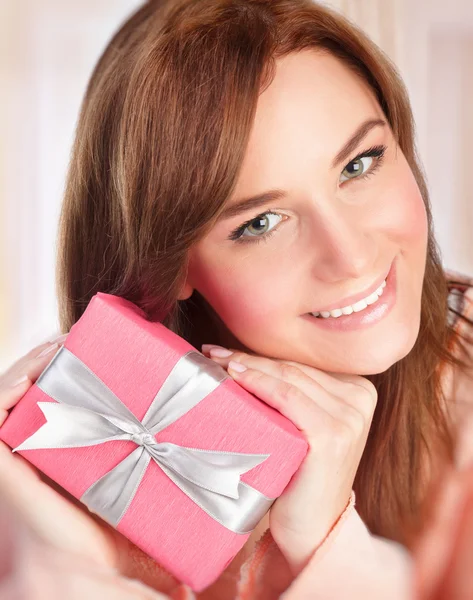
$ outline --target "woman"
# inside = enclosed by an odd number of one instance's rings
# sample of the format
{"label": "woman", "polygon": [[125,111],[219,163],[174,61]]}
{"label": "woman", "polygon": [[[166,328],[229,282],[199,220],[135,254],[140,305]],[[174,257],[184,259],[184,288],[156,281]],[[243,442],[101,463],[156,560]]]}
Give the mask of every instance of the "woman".
{"label": "woman", "polygon": [[[127,21],[109,44],[92,75],[78,124],[61,219],[58,283],[62,331],[68,331],[97,291],[123,295],[227,368],[238,383],[281,412],[305,434],[310,450],[298,472],[224,573],[200,598],[335,597],[409,598],[412,590],[412,562],[407,548],[414,548],[415,530],[429,486],[455,457],[455,440],[460,440],[452,385],[461,369],[467,376],[469,365],[466,346],[467,294],[457,308],[449,305],[449,291],[465,291],[473,281],[448,282],[436,247],[427,188],[415,151],[413,118],[405,87],[390,60],[361,32],[335,12],[307,0],[187,0],[166,4],[148,3]],[[193,594],[137,549],[81,508],[81,536],[60,543],[168,595]],[[3,449],[3,473],[14,473],[13,458]],[[29,383],[23,382],[3,408],[13,405]],[[46,527],[49,503],[45,498],[43,536],[56,535]]]}

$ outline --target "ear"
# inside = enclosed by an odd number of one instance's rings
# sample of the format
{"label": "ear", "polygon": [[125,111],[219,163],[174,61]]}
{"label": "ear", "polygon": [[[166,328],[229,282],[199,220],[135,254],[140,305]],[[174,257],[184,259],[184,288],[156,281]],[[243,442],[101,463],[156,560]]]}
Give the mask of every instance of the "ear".
{"label": "ear", "polygon": [[186,300],[192,296],[194,289],[190,276],[190,271],[192,263],[193,257],[192,250],[190,250],[187,256],[187,260],[184,268],[185,272],[183,279],[184,283],[183,283],[177,298],[179,300]]}
{"label": "ear", "polygon": [[191,284],[190,284],[187,280],[181,289],[177,299],[180,300],[187,300],[193,293],[194,289]]}

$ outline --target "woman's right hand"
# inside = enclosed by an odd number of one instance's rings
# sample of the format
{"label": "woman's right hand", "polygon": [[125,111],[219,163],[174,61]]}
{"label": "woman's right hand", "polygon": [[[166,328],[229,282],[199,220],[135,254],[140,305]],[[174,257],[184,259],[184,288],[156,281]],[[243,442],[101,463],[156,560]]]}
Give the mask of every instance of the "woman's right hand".
{"label": "woman's right hand", "polygon": [[376,387],[367,379],[356,375],[325,372],[309,365],[246,353],[236,350],[202,345],[202,351],[227,370],[239,385],[278,411],[297,427],[308,443],[307,454],[281,495],[275,501],[269,512],[269,527],[273,538],[287,561],[293,576],[297,576],[323,542],[349,504],[354,480],[363,453],[377,401]]}
{"label": "woman's right hand", "polygon": [[[30,566],[40,564],[43,568],[43,576],[50,572],[51,578],[59,566],[71,575],[70,581],[79,581],[81,590],[99,590],[100,586],[94,584],[94,578],[107,589],[119,582],[120,588],[127,591],[123,598],[135,598],[130,589],[139,583],[127,577],[136,577],[137,566],[144,565],[144,571],[160,575],[160,582],[165,581],[168,574],[154,561],[117,531],[38,470],[18,453],[13,453],[5,443],[0,440],[0,518],[3,522],[0,543],[0,576],[4,587],[19,578],[21,587],[27,585],[25,578],[35,577]],[[40,345],[21,358],[0,377],[0,427],[6,419],[9,410],[16,405],[50,362],[66,336],[62,336],[56,340]],[[137,597],[150,598],[169,598],[150,589]],[[170,589],[176,586],[176,580],[169,575]],[[119,593],[119,589],[114,592],[114,597],[121,598]],[[10,540],[6,534],[7,526],[10,530]],[[70,580],[62,578],[64,585]],[[40,568],[37,575],[42,573]]]}

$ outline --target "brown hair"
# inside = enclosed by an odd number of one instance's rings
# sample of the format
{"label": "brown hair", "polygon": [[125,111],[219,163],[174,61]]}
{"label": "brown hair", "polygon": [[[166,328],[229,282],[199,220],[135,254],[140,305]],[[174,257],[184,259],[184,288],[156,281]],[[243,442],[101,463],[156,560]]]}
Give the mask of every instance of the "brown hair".
{"label": "brown hair", "polygon": [[124,296],[144,309],[149,319],[159,320],[199,349],[203,342],[219,343],[219,319],[196,291],[188,301],[176,300],[186,275],[188,249],[208,233],[234,188],[245,153],[260,93],[272,82],[276,58],[308,48],[334,53],[372,88],[418,183],[428,213],[429,237],[419,336],[411,353],[380,375],[370,376],[378,391],[378,402],[366,448],[354,483],[359,513],[373,533],[406,543],[406,531],[415,523],[424,493],[425,456],[452,458],[453,441],[442,406],[439,364],[465,364],[453,355],[449,342],[453,331],[448,322],[448,285],[433,234],[429,196],[414,143],[414,122],[406,89],[390,59],[361,31],[335,11],[310,0],[183,0],[146,3],[123,24],[103,53],[91,77],[82,106],[71,158],[60,225],[58,272],[58,293],[62,331],[68,331],[82,314],[92,296],[99,291]]}

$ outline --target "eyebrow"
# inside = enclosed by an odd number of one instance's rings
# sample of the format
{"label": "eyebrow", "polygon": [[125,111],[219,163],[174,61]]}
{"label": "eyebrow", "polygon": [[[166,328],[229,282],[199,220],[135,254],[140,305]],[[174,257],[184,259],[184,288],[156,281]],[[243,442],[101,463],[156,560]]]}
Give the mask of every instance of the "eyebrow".
{"label": "eyebrow", "polygon": [[[248,211],[286,197],[288,193],[279,189],[275,189],[244,199],[242,199],[226,207],[219,216],[218,220],[220,221],[229,219]],[[382,119],[368,119],[361,124],[350,138],[344,145],[338,153],[332,162],[331,168],[334,169],[344,161],[348,159],[361,142],[374,127],[380,126],[385,127],[388,123]]]}

